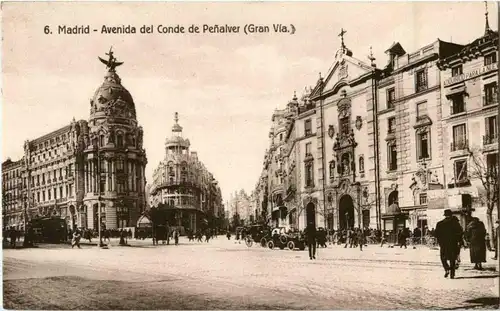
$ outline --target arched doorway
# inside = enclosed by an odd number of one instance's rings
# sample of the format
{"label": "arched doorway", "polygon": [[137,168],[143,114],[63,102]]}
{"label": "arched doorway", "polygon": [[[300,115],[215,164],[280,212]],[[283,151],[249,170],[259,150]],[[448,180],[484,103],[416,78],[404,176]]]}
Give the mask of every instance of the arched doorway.
{"label": "arched doorway", "polygon": [[316,216],[315,205],[311,202],[307,204],[306,209],[306,225],[313,224],[315,228],[316,226]]}
{"label": "arched doorway", "polygon": [[352,197],[348,195],[343,195],[345,196],[342,196],[339,202],[339,229],[344,230],[342,229],[354,228],[354,206],[353,202]]}

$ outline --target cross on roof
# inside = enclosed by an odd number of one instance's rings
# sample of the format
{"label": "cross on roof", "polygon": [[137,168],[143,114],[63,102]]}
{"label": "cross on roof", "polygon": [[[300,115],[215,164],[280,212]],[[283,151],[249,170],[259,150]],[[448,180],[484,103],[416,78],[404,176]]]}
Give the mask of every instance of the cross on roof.
{"label": "cross on roof", "polygon": [[344,42],[344,35],[348,32],[342,28],[341,29],[341,30],[338,36],[341,37],[341,46],[344,47],[345,47]]}

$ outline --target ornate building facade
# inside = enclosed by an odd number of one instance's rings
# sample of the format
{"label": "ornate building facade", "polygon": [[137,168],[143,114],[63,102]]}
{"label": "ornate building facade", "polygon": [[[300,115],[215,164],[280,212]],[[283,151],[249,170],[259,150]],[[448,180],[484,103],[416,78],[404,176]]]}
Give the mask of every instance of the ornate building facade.
{"label": "ornate building facade", "polygon": [[197,152],[190,151],[190,141],[182,136],[182,128],[178,123],[178,114],[176,113],[171,137],[167,138],[165,144],[165,157],[154,171],[153,180],[150,186],[150,207],[157,207],[165,206],[174,212],[169,224],[179,226],[196,231],[205,223],[213,227],[222,227],[222,222],[225,217],[223,208],[221,191],[212,173],[209,172],[198,158]]}
{"label": "ornate building facade", "polygon": [[22,197],[27,220],[38,216],[55,216],[65,218],[70,228],[79,227],[96,229],[98,225],[98,207],[101,209],[101,222],[106,228],[111,229],[135,226],[138,216],[145,208],[145,180],[144,169],[147,162],[145,151],[142,144],[143,132],[137,122],[134,102],[131,95],[123,86],[115,68],[123,63],[118,63],[110,50],[108,60],[100,59],[108,68],[102,84],[96,91],[90,102],[90,120],[73,121],[68,125],[36,139],[26,141],[24,145],[24,156],[20,161],[22,168]]}
{"label": "ornate building facade", "polygon": [[[386,52],[390,62],[383,68],[377,68],[371,55],[369,64],[355,58],[344,42],[345,31],[341,32],[341,46],[327,75],[317,81],[315,87],[306,91],[300,100],[294,96],[285,109],[274,111],[270,147],[266,152],[263,168],[254,192],[254,208],[262,214],[267,214],[271,225],[304,228],[307,223],[315,223],[317,227],[340,229],[351,227],[369,227],[396,232],[405,227],[433,228],[438,220],[442,218],[443,209],[450,207],[457,213],[465,215],[464,209],[485,220],[486,185],[476,178],[475,183],[466,169],[471,166],[472,150],[478,150],[487,173],[497,167],[498,133],[496,110],[498,103],[497,58],[498,32],[493,32],[487,27],[484,35],[466,46],[439,40],[408,54],[399,43],[394,43]],[[470,144],[468,133],[479,133],[483,139]],[[282,128],[286,129],[281,141]]]}
{"label": "ornate building facade", "polygon": [[451,209],[460,218],[463,226],[467,221],[467,215],[471,213],[492,226],[493,222],[493,216],[498,213],[494,203],[498,197],[498,62],[498,32],[490,29],[486,14],[486,22],[484,34],[472,42],[463,46],[460,51],[441,60],[438,64],[442,77],[440,86],[443,94],[443,116],[442,120],[443,134],[443,162],[445,167],[444,190],[432,192],[433,199],[429,204],[429,212],[434,212],[431,218],[433,227],[443,206]]}

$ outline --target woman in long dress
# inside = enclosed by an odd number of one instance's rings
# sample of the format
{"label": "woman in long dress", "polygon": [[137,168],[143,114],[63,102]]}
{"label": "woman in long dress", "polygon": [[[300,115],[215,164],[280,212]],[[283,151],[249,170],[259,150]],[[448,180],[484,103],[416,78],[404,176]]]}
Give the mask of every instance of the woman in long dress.
{"label": "woman in long dress", "polygon": [[482,263],[486,261],[486,245],[485,238],[487,232],[484,223],[480,221],[477,217],[474,217],[467,227],[467,238],[469,242],[470,252],[470,257],[471,263],[475,263],[474,269],[481,270],[482,268]]}

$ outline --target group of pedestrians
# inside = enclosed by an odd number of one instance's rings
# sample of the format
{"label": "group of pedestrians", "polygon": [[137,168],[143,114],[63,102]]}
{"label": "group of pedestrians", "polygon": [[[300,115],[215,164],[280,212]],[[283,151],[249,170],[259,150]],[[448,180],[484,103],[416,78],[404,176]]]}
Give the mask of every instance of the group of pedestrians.
{"label": "group of pedestrians", "polygon": [[194,233],[191,231],[188,232],[187,235],[189,241],[192,242],[196,240],[198,242],[203,242],[203,236],[205,236],[205,242],[208,243],[210,239],[211,239],[218,236],[217,235],[212,233],[212,230],[208,229],[204,230],[205,231],[198,230]]}
{"label": "group of pedestrians", "polygon": [[[464,244],[464,239],[468,243],[470,255],[470,260],[474,265],[474,269],[479,270],[483,270],[482,263],[486,262],[486,252],[487,246],[486,240],[487,232],[484,223],[480,221],[477,217],[473,217],[464,231],[457,217],[453,215],[451,210],[448,209],[444,211],[445,219],[441,220],[437,225],[434,233],[440,248],[440,257],[445,273],[444,277],[455,278],[457,266],[460,260],[460,251]],[[497,239],[499,228],[497,225],[496,233]]]}

